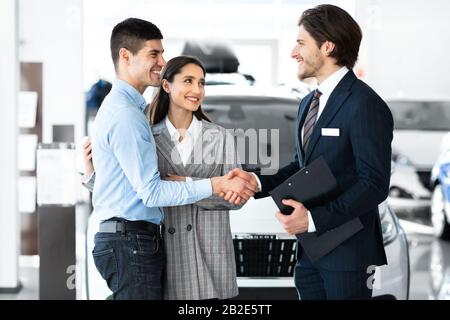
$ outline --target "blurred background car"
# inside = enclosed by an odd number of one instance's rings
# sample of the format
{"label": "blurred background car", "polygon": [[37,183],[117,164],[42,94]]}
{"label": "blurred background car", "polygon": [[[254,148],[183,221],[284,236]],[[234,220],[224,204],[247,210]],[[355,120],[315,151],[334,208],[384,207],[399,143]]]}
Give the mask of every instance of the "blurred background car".
{"label": "blurred background car", "polygon": [[450,133],[447,133],[442,139],[440,146],[440,152],[437,160],[433,168],[430,180],[430,184],[433,188],[431,211],[431,220],[434,232],[437,237],[443,240],[450,240]]}
{"label": "blurred background car", "polygon": [[439,145],[443,137],[450,129],[450,101],[398,100],[388,100],[387,103],[393,115],[394,121],[394,131],[393,148],[400,155],[407,158],[410,164],[415,167],[418,175],[423,186],[431,190],[432,186],[429,184],[432,169],[439,155]]}
{"label": "blurred background car", "polygon": [[392,156],[391,169],[392,173],[391,176],[388,200],[389,205],[394,209],[397,215],[402,216],[411,216],[424,218],[428,218],[430,214],[431,197],[431,193],[429,189],[425,187],[421,181],[416,169],[408,158],[393,150]]}

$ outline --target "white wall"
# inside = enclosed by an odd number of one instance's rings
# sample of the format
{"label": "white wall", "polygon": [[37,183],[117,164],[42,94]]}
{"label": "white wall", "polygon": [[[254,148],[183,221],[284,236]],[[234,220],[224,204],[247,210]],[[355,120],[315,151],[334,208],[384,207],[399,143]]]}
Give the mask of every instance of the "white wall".
{"label": "white wall", "polygon": [[43,142],[51,142],[52,136],[52,124],[71,124],[75,125],[77,143],[80,143],[84,130],[85,105],[82,84],[83,67],[82,60],[82,34],[83,26],[82,11],[83,0],[19,0],[20,30],[20,62],[43,62]]}
{"label": "white wall", "polygon": [[17,44],[17,9],[15,0],[1,0],[0,5],[0,51],[2,55],[0,62],[0,108],[1,112],[0,123],[0,149],[2,153],[0,160],[0,175],[2,182],[0,186],[0,224],[1,228],[0,237],[0,289],[12,289],[18,287],[18,258],[20,247],[20,216],[17,211],[17,135],[18,131],[17,124],[18,73]]}
{"label": "white wall", "polygon": [[448,82],[450,67],[449,51],[450,47],[450,25],[449,21],[450,1],[446,0],[397,0],[393,1],[379,0],[357,0],[356,5],[356,15],[364,31],[364,38],[361,50],[361,64],[366,72],[366,79],[379,94],[386,98],[397,97],[413,99],[413,98],[438,99],[443,98],[450,99],[450,92]]}

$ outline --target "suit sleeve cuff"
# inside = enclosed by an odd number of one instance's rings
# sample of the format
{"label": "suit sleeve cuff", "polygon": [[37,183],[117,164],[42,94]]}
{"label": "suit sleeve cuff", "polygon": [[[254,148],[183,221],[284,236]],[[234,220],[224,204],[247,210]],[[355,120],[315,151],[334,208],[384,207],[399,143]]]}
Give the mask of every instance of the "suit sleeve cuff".
{"label": "suit sleeve cuff", "polygon": [[256,179],[256,181],[258,185],[258,189],[260,189],[257,191],[261,191],[262,190],[262,186],[259,178],[255,173],[251,172],[251,173]]}
{"label": "suit sleeve cuff", "polygon": [[316,228],[314,222],[312,218],[311,212],[308,209],[308,231],[309,233],[316,232]]}

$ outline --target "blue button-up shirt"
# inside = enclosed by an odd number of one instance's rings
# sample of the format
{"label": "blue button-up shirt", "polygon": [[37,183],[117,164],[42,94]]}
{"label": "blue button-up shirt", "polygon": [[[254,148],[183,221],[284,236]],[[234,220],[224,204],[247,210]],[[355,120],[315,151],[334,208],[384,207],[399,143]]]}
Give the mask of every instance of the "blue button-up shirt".
{"label": "blue button-up shirt", "polygon": [[212,187],[209,179],[186,182],[176,182],[164,181],[160,179],[155,142],[150,129],[148,121],[144,113],[147,104],[143,96],[133,87],[124,81],[117,79],[113,83],[112,90],[105,99],[96,116],[92,141],[93,149],[93,160],[96,173],[96,179],[93,192],[93,204],[95,212],[103,220],[115,217],[120,217],[131,221],[144,220],[157,224],[162,223],[163,213],[159,207],[182,205],[196,202],[212,195]]}

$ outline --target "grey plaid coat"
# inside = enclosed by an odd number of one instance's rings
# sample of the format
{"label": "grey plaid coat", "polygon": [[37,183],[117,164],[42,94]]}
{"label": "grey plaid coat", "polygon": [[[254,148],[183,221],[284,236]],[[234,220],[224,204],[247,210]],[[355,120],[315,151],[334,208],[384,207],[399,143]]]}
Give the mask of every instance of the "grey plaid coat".
{"label": "grey plaid coat", "polygon": [[[191,205],[164,208],[165,240],[167,260],[166,273],[164,283],[165,299],[226,299],[238,295],[238,290],[236,280],[236,267],[229,220],[229,209],[239,209],[241,206],[233,206],[219,197],[213,196]],[[162,178],[169,173],[196,178],[206,178],[223,175],[238,166],[233,137],[226,133],[224,128],[206,121],[202,121],[202,137],[198,137],[191,155],[191,160],[185,167],[182,163],[163,120],[151,128],[156,142],[158,157],[158,166]]]}
{"label": "grey plaid coat", "polygon": [[[210,299],[226,299],[238,295],[235,258],[229,219],[229,209],[238,209],[242,206],[232,205],[216,195],[193,204],[188,205],[163,208],[164,212],[166,260],[166,269],[163,286],[165,299],[175,300]],[[233,137],[226,133],[225,129],[213,123],[202,121],[202,137],[197,138],[190,160],[186,166],[183,165],[175,146],[171,140],[164,121],[152,126],[158,154],[158,168],[163,179],[168,173],[200,179],[223,175],[239,166]],[[95,175],[84,185],[92,191],[95,179]]]}

